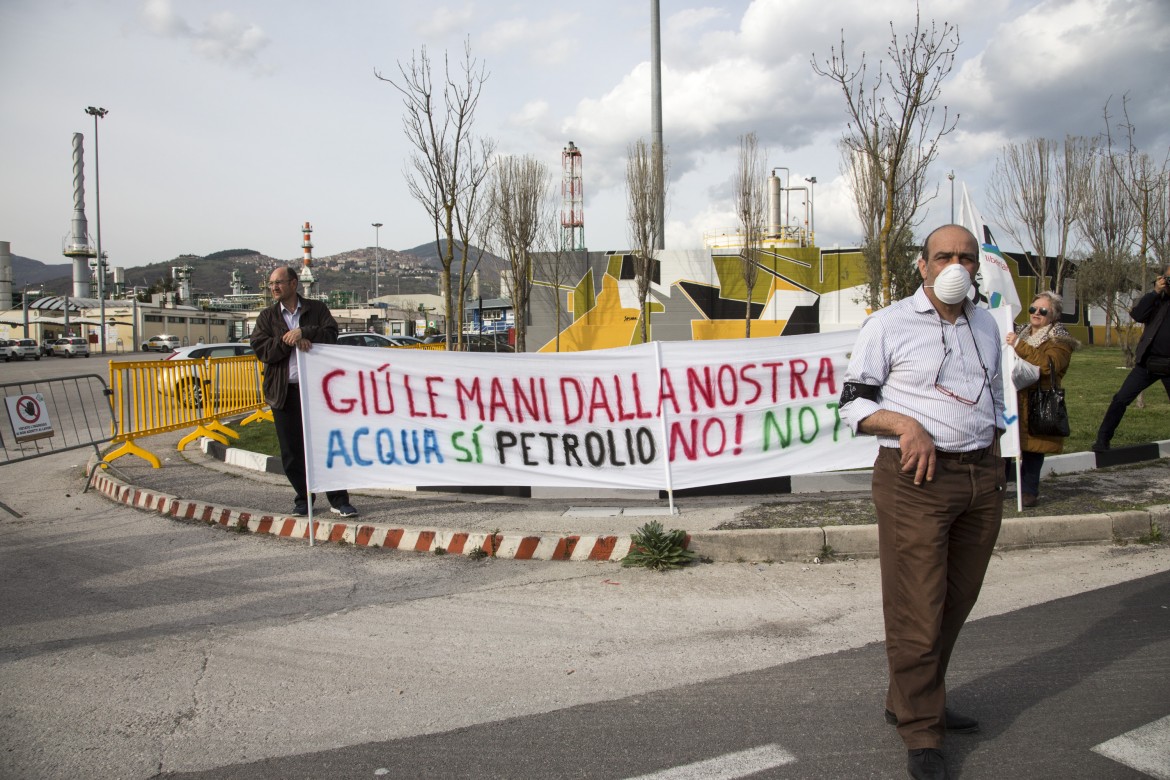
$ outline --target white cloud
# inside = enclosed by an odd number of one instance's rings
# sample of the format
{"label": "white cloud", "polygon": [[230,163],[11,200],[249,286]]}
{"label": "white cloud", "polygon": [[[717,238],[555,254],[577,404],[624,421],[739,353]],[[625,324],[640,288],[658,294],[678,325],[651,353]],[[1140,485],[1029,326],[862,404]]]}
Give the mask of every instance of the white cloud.
{"label": "white cloud", "polygon": [[535,125],[543,121],[549,114],[549,105],[547,101],[541,100],[535,100],[524,104],[519,112],[512,115],[511,122],[516,125],[523,126],[530,126]]}
{"label": "white cloud", "polygon": [[246,66],[265,73],[268,69],[260,64],[258,55],[269,44],[269,38],[258,25],[241,20],[231,11],[220,11],[210,16],[202,28],[193,27],[177,13],[171,0],[144,0],[141,15],[148,30],[161,37],[189,39],[193,50],[204,59],[236,66]]}
{"label": "white cloud", "polygon": [[473,5],[467,4],[459,8],[441,7],[434,10],[430,17],[421,22],[418,26],[419,31],[425,38],[446,37],[452,35],[461,35],[467,32],[475,16]]}
{"label": "white cloud", "polygon": [[157,35],[164,36],[185,36],[191,34],[190,28],[178,15],[175,11],[171,0],[144,0],[142,11],[142,16],[149,30]]}
{"label": "white cloud", "polygon": [[985,49],[963,64],[947,92],[965,114],[963,126],[996,127],[1009,135],[1062,137],[1065,133],[1095,135],[1103,129],[1102,110],[1107,98],[1129,92],[1134,99],[1137,123],[1145,125],[1150,137],[1166,137],[1165,109],[1170,98],[1164,67],[1170,56],[1170,5],[1161,0],[1045,0],[1000,25]]}
{"label": "white cloud", "polygon": [[480,39],[486,51],[500,55],[510,56],[519,53],[526,54],[528,59],[539,65],[556,65],[569,61],[579,45],[572,31],[581,16],[576,13],[561,13],[542,18],[516,17],[502,19],[487,27]]}

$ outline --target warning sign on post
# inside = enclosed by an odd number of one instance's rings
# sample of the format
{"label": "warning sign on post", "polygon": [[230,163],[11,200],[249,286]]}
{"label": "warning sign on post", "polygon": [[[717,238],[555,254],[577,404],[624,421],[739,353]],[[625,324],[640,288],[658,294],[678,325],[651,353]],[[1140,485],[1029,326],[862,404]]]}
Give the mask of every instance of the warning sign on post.
{"label": "warning sign on post", "polygon": [[18,443],[51,437],[55,434],[41,393],[31,393],[17,396],[5,396],[8,415],[14,434],[15,441]]}

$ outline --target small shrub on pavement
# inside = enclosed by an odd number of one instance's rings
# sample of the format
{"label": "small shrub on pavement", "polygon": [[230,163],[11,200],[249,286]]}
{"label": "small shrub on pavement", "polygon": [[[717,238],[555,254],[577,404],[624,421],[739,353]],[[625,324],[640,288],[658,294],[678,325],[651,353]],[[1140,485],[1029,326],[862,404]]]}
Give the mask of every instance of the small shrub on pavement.
{"label": "small shrub on pavement", "polygon": [[695,554],[684,547],[686,533],[678,529],[666,531],[658,521],[651,521],[640,528],[631,537],[632,543],[630,552],[623,558],[622,565],[627,567],[640,566],[658,571],[677,568],[687,565],[695,559]]}

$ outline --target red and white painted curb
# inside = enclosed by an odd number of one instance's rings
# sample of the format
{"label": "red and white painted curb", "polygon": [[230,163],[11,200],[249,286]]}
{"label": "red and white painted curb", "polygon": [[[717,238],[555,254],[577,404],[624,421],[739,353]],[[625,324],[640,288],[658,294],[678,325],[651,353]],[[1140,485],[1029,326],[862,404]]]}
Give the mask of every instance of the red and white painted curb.
{"label": "red and white painted curb", "polygon": [[[357,546],[432,553],[439,549],[454,555],[468,555],[477,550],[498,558],[522,560],[619,561],[628,554],[631,544],[630,536],[603,536],[569,535],[550,537],[521,534],[494,534],[432,529],[412,529],[367,523],[325,520],[314,517],[314,540],[322,542],[343,542]],[[192,522],[200,522],[255,533],[297,539],[309,539],[309,518],[264,513],[258,511],[229,508],[181,498],[128,485],[102,470],[91,480],[95,489],[114,502]]]}

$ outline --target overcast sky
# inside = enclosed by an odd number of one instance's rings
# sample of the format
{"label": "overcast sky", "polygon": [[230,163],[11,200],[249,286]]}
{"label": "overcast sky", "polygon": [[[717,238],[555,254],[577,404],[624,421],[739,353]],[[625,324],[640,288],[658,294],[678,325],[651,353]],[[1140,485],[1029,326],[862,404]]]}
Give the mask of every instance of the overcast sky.
{"label": "overcast sky", "polygon": [[[299,258],[302,222],[313,222],[316,257],[374,244],[377,221],[382,247],[405,249],[432,239],[424,212],[408,193],[403,173],[409,151],[401,130],[402,100],[374,71],[391,75],[423,45],[439,63],[445,50],[458,62],[466,36],[489,71],[476,128],[497,139],[501,153],[537,155],[559,180],[562,149],[570,139],[583,151],[586,243],[593,250],[626,249],[624,161],[627,144],[650,133],[649,2],[527,0],[454,3],[273,0],[2,0],[0,12],[0,239],[11,242],[12,253],[58,264],[72,214],[71,134],[85,133],[88,228],[96,230],[92,104],[110,110],[100,127],[102,244],[113,266],[132,267],[178,255],[247,247],[280,258]],[[704,232],[734,227],[730,184],[738,135],[755,130],[772,166],[789,168],[793,185],[815,175],[815,229],[821,246],[855,245],[860,235],[836,150],[846,117],[841,93],[810,69],[810,57],[824,58],[844,33],[849,54],[885,55],[891,20],[900,34],[912,26],[915,3],[901,0],[744,0],[710,3],[662,0],[664,139],[672,160],[667,247],[701,247]],[[950,169],[989,217],[985,183],[1003,143],[1036,136],[1095,135],[1103,131],[1102,106],[1128,92],[1139,143],[1162,161],[1170,140],[1170,1],[1151,0],[922,0],[922,18],[957,24],[962,41],[942,102],[960,115],[957,131],[946,139],[932,174],[941,187],[924,226],[950,220]]]}

